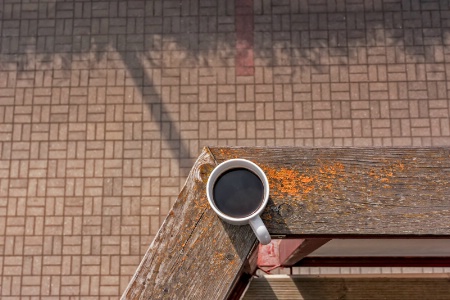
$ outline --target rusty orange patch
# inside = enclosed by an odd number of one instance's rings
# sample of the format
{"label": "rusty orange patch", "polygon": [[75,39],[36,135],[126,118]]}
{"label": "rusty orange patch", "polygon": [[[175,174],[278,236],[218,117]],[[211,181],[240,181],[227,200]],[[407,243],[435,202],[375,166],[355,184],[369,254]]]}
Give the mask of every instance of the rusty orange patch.
{"label": "rusty orange patch", "polygon": [[340,163],[336,163],[332,165],[325,165],[320,168],[319,172],[322,174],[336,175],[339,172],[343,171],[346,168]]}
{"label": "rusty orange patch", "polygon": [[262,166],[263,169],[267,176],[269,180],[270,188],[273,195],[279,196],[283,195],[298,196],[302,194],[306,194],[310,192],[314,189],[314,180],[317,179],[317,176],[309,176],[302,174],[295,170],[286,168],[275,169],[266,166]]}
{"label": "rusty orange patch", "polygon": [[303,175],[300,176],[300,181],[303,183],[309,183],[313,181],[315,179],[312,177],[310,177]]}
{"label": "rusty orange patch", "polygon": [[295,182],[299,175],[297,171],[290,169],[284,168],[276,169],[265,167],[267,168],[263,168],[269,180],[270,188],[273,193],[277,195],[286,194],[292,195],[296,195],[300,192],[300,188]]}

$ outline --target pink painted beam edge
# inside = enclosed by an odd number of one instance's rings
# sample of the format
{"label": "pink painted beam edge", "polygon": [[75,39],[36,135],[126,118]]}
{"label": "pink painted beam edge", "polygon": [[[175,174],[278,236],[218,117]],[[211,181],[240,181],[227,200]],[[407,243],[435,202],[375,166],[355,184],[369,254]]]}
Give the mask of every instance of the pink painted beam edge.
{"label": "pink painted beam edge", "polygon": [[306,240],[302,239],[285,239],[287,240],[282,240],[282,241],[279,245],[279,254],[280,264],[284,264],[285,261],[292,255],[295,250],[301,246],[301,244]]}
{"label": "pink painted beam edge", "polygon": [[259,244],[258,248],[257,265],[259,267],[271,267],[276,266],[280,264],[279,257],[279,244],[281,240],[275,240],[277,239],[273,240],[268,244],[266,245]]}
{"label": "pink painted beam edge", "polygon": [[331,239],[313,238],[311,239],[287,239],[273,240],[267,245],[259,245],[257,263],[258,267],[271,267],[282,266],[288,267],[293,265],[326,243]]}
{"label": "pink painted beam edge", "polygon": [[287,239],[280,243],[279,247],[280,259],[280,264],[284,266],[291,266],[293,265],[313,252],[331,240],[332,239],[316,238],[312,238],[308,239],[289,240]]}

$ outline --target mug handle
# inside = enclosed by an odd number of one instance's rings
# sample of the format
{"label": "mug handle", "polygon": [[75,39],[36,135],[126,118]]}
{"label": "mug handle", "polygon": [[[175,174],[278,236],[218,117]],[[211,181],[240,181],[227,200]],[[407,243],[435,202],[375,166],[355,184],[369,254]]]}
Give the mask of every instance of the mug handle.
{"label": "mug handle", "polygon": [[269,233],[262,220],[259,215],[257,215],[248,221],[255,234],[261,244],[266,245],[270,243],[271,242],[271,238]]}

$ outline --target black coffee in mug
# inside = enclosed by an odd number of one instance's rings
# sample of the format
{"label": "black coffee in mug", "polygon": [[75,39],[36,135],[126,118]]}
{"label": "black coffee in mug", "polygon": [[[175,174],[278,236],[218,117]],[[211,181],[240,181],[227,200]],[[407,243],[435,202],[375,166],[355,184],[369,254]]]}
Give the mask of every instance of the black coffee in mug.
{"label": "black coffee in mug", "polygon": [[213,191],[214,203],[219,210],[230,217],[239,218],[243,218],[252,214],[260,207],[264,199],[264,187],[262,182],[258,176],[251,171],[245,168],[233,168],[220,175],[214,184]]}

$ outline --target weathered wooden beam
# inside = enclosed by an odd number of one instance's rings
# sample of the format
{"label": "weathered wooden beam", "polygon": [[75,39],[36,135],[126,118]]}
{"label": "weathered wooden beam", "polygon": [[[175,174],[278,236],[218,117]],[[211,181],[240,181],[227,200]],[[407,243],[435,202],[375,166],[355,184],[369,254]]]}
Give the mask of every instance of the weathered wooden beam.
{"label": "weathered wooden beam", "polygon": [[410,275],[406,274],[392,275],[386,275],[346,275],[294,276],[290,277],[286,276],[269,276],[257,278],[253,278],[242,300],[262,300],[267,299],[290,300],[295,299],[299,300],[324,299],[344,299],[348,300],[373,299],[409,299],[413,300],[432,299],[448,299],[450,294],[449,274],[426,274]]}
{"label": "weathered wooden beam", "polygon": [[238,283],[237,279],[248,262],[250,251],[256,243],[256,239],[249,226],[237,226],[229,225],[221,221],[210,208],[206,198],[205,189],[208,176],[216,164],[208,149],[204,149],[191,171],[185,185],[172,209],[160,229],[128,286],[121,299],[225,299],[232,293],[234,285]]}
{"label": "weathered wooden beam", "polygon": [[425,237],[450,237],[450,148],[210,148],[217,162],[238,157],[248,159],[256,163],[266,172],[270,186],[270,200],[262,218],[271,234],[284,236],[305,238],[310,237],[330,238],[347,237],[386,237],[390,236]]}
{"label": "weathered wooden beam", "polygon": [[249,159],[260,165],[267,175],[271,189],[269,203],[262,217],[271,235],[302,238],[419,237],[450,238],[450,150],[446,148],[418,149],[396,148],[374,148],[368,149],[346,148],[317,149],[291,148],[205,148],[192,169],[184,187],[177,200],[147,252],[123,295],[123,299],[225,299],[230,296],[243,271],[256,240],[249,226],[233,226],[222,222],[209,207],[205,192],[206,181],[214,166],[225,160],[238,157]]}

